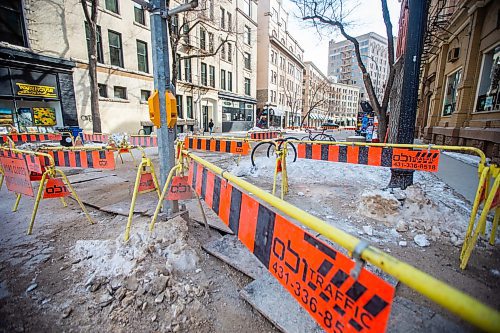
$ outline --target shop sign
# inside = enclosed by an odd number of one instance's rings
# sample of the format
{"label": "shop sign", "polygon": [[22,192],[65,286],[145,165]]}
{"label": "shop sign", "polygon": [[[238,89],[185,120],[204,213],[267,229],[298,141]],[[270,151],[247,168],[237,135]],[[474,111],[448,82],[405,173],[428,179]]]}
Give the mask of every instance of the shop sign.
{"label": "shop sign", "polygon": [[57,98],[57,95],[55,91],[57,87],[51,86],[35,85],[31,84],[21,83],[16,83],[19,89],[17,92],[18,97],[19,96],[27,96],[38,97],[53,98]]}
{"label": "shop sign", "polygon": [[253,109],[253,104],[245,104],[245,108],[251,110]]}

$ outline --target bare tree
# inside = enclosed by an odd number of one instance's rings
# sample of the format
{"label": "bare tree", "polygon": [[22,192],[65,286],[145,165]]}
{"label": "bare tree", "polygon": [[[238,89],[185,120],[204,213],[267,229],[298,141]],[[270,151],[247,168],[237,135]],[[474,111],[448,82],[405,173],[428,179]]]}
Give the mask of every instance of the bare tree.
{"label": "bare tree", "polygon": [[88,28],[89,36],[89,45],[88,49],[89,61],[89,75],[90,89],[91,109],[93,132],[96,133],[102,133],[99,106],[99,94],[97,76],[97,62],[98,58],[97,49],[97,20],[99,0],[81,0],[83,10]]}
{"label": "bare tree", "polygon": [[303,126],[306,119],[309,119],[310,114],[313,110],[321,108],[328,108],[330,99],[331,86],[329,81],[322,80],[319,82],[314,82],[308,87],[305,88],[308,89],[307,102],[305,113],[301,122],[300,127]]}
{"label": "bare tree", "polygon": [[[229,43],[236,43],[236,36],[238,33],[228,24],[226,29],[218,28],[216,30],[219,36],[215,36],[213,27],[214,19],[213,7],[207,5],[208,1],[203,1],[196,9],[182,15],[170,16],[167,21],[169,30],[172,71],[171,83],[176,88],[178,72],[178,67],[182,60],[212,57],[216,55]],[[207,33],[207,46],[204,51],[200,48],[194,47],[192,40],[194,31],[200,27]],[[182,46],[184,55],[178,54]],[[213,38],[208,38],[208,32],[212,33]],[[219,39],[216,45],[215,38]],[[209,3],[213,4],[213,0]]]}
{"label": "bare tree", "polygon": [[293,83],[285,85],[285,91],[284,96],[286,104],[290,109],[290,111],[292,118],[292,126],[295,126],[295,118],[302,113],[303,103],[302,92],[294,88]]}
{"label": "bare tree", "polygon": [[357,63],[363,75],[363,81],[371,104],[379,120],[379,137],[384,138],[386,134],[388,123],[388,119],[387,114],[389,102],[389,98],[394,79],[394,42],[392,30],[392,25],[387,4],[387,0],[381,0],[383,18],[386,29],[388,49],[387,58],[389,73],[384,89],[382,99],[379,99],[374,88],[372,79],[367,69],[360,51],[359,41],[345,30],[349,25],[348,20],[353,8],[348,6],[349,0],[292,0],[298,7],[303,20],[311,21],[314,26],[318,29],[334,28],[339,31],[342,36],[353,44],[355,52]]}

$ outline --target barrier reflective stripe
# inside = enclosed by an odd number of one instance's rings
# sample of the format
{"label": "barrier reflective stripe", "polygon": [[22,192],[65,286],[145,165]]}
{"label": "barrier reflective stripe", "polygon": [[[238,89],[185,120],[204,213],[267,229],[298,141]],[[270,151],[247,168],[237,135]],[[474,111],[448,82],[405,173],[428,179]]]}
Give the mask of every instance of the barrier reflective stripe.
{"label": "barrier reflective stripe", "polygon": [[105,134],[97,134],[83,133],[84,142],[85,141],[90,141],[95,142],[104,143],[108,142],[109,136]]}
{"label": "barrier reflective stripe", "polygon": [[135,145],[145,147],[157,147],[158,145],[157,137],[155,136],[130,136],[129,141],[131,145]]}
{"label": "barrier reflective stripe", "polygon": [[348,274],[355,267],[355,262],[269,208],[261,204],[253,197],[243,192],[200,164],[192,161],[189,170],[188,182],[206,203],[238,237],[243,244],[250,250],[292,295],[328,333],[344,327],[347,332],[363,331],[368,332],[383,332],[386,328],[390,312],[390,307],[394,294],[394,288],[382,279],[363,268],[357,281]]}
{"label": "barrier reflective stripe", "polygon": [[434,172],[438,171],[440,151],[435,149],[427,150],[415,150],[403,148],[385,147],[350,145],[338,145],[315,143],[298,143],[297,151],[297,158],[320,160],[334,162],[357,164],[387,167]]}
{"label": "barrier reflective stripe", "polygon": [[231,153],[233,154],[248,155],[250,150],[249,142],[243,141],[223,140],[212,138],[206,138],[186,137],[184,143],[184,147],[189,149],[202,150],[216,152]]}
{"label": "barrier reflective stripe", "polygon": [[[115,162],[113,152],[109,150],[100,149],[102,150],[49,150],[44,152],[52,156],[54,160],[55,166],[63,167],[82,168],[107,169],[115,169]],[[48,157],[44,157],[42,164],[45,165],[49,165],[49,161]]]}
{"label": "barrier reflective stripe", "polygon": [[276,138],[279,136],[280,132],[278,131],[265,131],[261,132],[250,132],[250,135],[251,139],[260,139],[258,140],[265,139],[271,139]]}
{"label": "barrier reflective stripe", "polygon": [[29,142],[55,141],[59,141],[62,139],[62,135],[58,133],[42,133],[44,134],[37,133],[33,134],[29,133],[20,133],[18,134],[6,134],[0,136],[0,143],[4,143],[8,141],[7,137],[9,137],[15,144],[19,144]]}

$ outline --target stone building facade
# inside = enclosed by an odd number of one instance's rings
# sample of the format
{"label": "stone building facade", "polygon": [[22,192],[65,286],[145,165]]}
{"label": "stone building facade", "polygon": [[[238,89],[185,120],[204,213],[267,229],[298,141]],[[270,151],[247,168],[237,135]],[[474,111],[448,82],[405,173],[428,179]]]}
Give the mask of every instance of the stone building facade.
{"label": "stone building facade", "polygon": [[474,146],[479,148],[496,161],[500,161],[500,89],[499,85],[500,73],[500,14],[500,1],[469,1],[465,0],[443,1],[433,0],[429,9],[428,29],[431,34],[426,41],[424,50],[417,119],[416,124],[416,134],[426,142],[437,144]]}

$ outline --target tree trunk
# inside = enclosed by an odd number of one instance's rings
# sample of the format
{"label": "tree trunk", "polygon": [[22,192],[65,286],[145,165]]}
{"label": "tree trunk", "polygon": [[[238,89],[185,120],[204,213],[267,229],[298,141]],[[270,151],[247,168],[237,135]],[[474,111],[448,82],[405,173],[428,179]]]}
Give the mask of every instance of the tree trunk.
{"label": "tree trunk", "polygon": [[90,93],[91,105],[92,125],[94,133],[102,133],[100,113],[99,106],[99,93],[97,75],[97,62],[96,31],[96,27],[94,23],[89,24],[91,28],[90,37],[91,51],[89,57],[89,71]]}

